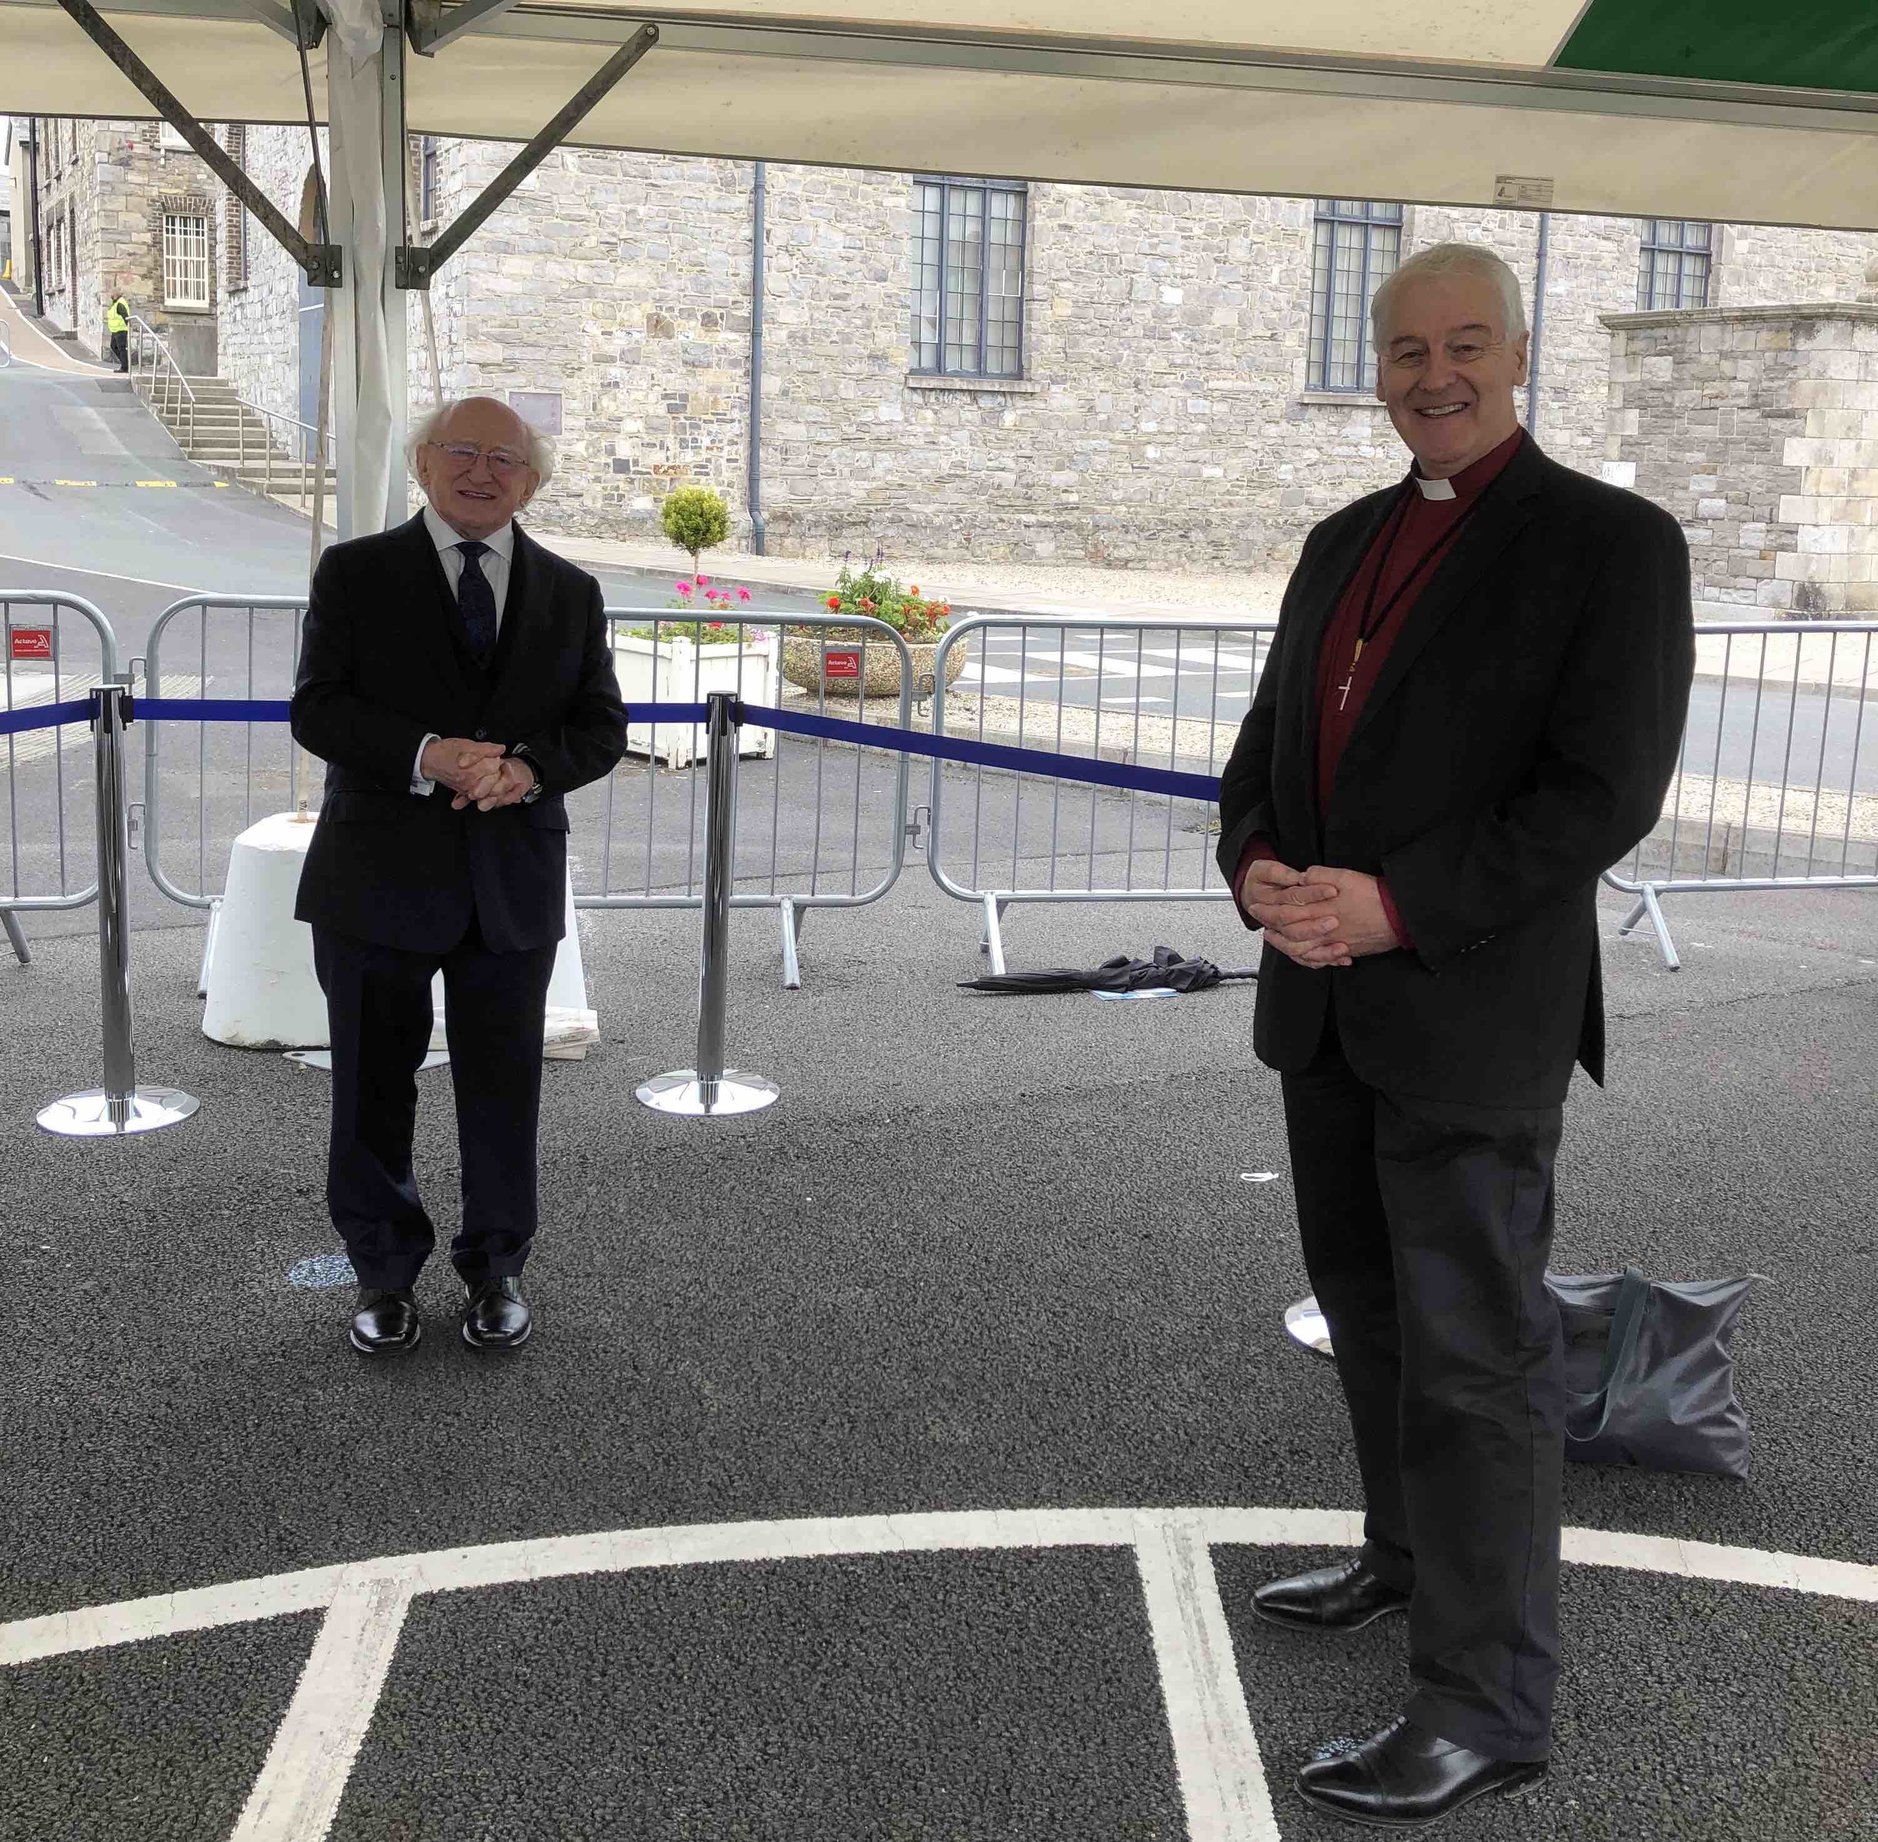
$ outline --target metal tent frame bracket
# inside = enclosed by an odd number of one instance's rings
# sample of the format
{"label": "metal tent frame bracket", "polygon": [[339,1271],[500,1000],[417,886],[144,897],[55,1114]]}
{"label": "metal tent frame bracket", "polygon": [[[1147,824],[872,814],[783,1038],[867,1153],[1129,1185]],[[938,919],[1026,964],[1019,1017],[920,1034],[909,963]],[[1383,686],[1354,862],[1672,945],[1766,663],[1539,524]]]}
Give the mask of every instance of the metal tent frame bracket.
{"label": "metal tent frame bracket", "polygon": [[[343,286],[343,254],[340,246],[310,241],[299,232],[125,41],[87,0],[57,0],[58,5],[172,126],[306,274],[311,286],[332,289]],[[279,29],[277,20],[267,22]]]}
{"label": "metal tent frame bracket", "polygon": [[[605,96],[659,40],[659,27],[647,23],[622,45],[443,232],[428,246],[410,244],[408,218],[399,204],[404,231],[395,253],[395,284],[399,290],[427,291],[435,274]],[[469,28],[474,21],[501,9],[501,0],[486,5],[471,3],[452,10],[440,32],[433,32],[428,41],[430,49]],[[83,5],[87,0],[60,0],[61,5]],[[457,15],[471,16],[459,23]]]}

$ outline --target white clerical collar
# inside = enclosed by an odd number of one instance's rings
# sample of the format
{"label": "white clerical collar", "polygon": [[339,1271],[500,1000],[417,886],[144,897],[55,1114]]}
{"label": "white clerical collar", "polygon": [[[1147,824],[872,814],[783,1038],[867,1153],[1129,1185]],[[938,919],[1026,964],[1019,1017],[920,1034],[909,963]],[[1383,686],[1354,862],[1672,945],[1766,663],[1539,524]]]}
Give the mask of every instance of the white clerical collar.
{"label": "white clerical collar", "polygon": [[1456,499],[1457,494],[1451,480],[1428,478],[1416,473],[1412,475],[1424,499],[1432,501],[1444,501]]}
{"label": "white clerical collar", "polygon": [[[447,551],[467,540],[441,517],[432,506],[426,504],[422,516],[427,531],[435,547],[441,552]],[[512,519],[483,541],[489,550],[507,560],[512,559],[516,527]]]}

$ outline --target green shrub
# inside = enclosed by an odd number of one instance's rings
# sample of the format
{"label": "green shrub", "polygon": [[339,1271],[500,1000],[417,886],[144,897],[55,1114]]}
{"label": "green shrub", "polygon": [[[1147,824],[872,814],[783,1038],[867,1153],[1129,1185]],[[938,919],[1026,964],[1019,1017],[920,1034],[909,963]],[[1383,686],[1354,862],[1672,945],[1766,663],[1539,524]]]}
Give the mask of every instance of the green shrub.
{"label": "green shrub", "polygon": [[673,545],[690,554],[695,575],[703,551],[725,542],[729,534],[729,512],[723,497],[712,487],[690,486],[677,489],[666,498],[661,507],[661,527]]}
{"label": "green shrub", "polygon": [[911,643],[935,641],[948,627],[951,611],[949,602],[922,596],[916,583],[907,589],[894,577],[872,566],[856,571],[845,565],[839,573],[834,591],[824,596],[824,604],[831,612],[864,615],[895,628]]}

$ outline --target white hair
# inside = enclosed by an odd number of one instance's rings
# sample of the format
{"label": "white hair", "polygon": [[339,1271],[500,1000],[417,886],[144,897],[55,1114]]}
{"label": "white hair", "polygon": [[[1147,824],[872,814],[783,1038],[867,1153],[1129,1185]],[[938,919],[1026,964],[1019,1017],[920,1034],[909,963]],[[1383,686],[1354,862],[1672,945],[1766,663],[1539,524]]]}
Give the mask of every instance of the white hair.
{"label": "white hair", "polygon": [[[413,477],[418,477],[417,460],[418,450],[425,445],[436,441],[448,418],[465,402],[473,399],[467,397],[445,400],[429,410],[410,428],[405,449],[407,464]],[[539,477],[539,485],[544,488],[553,476],[557,451],[553,439],[527,422],[513,407],[509,406],[525,431],[528,465]]]}
{"label": "white hair", "polygon": [[1403,262],[1377,287],[1371,302],[1372,345],[1379,354],[1383,348],[1383,327],[1388,306],[1398,286],[1416,278],[1462,274],[1491,282],[1499,293],[1504,324],[1501,334],[1508,340],[1515,340],[1528,330],[1519,279],[1500,256],[1485,246],[1458,242],[1442,242],[1420,251]]}

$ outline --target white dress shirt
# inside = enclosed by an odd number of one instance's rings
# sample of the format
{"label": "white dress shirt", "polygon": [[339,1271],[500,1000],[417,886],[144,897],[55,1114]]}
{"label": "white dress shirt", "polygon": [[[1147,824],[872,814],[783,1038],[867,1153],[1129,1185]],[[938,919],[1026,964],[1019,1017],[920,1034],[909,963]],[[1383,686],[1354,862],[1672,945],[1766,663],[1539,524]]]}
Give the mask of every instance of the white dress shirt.
{"label": "white dress shirt", "polygon": [[[488,547],[479,560],[482,574],[491,587],[499,632],[504,614],[512,564],[516,528],[512,520],[483,541]],[[465,560],[458,546],[466,540],[427,504],[422,513],[425,528],[438,552],[440,562],[453,596],[458,594]],[[435,784],[421,773],[423,750],[440,737],[429,733],[420,744],[414,764],[410,792],[415,796],[428,798]]]}

